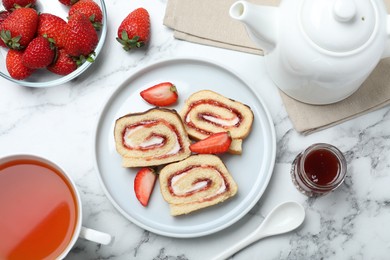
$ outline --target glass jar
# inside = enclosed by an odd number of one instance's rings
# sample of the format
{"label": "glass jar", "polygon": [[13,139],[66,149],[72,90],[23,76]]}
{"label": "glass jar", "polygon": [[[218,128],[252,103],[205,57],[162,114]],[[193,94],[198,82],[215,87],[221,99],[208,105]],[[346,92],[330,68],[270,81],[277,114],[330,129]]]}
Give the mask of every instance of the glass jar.
{"label": "glass jar", "polygon": [[296,156],[292,164],[291,172],[290,172],[293,183],[298,190],[309,197],[318,196],[326,194],[332,191],[341,185],[345,178],[347,168],[347,164],[344,156],[341,151],[332,145],[324,143],[318,143],[312,145]]}

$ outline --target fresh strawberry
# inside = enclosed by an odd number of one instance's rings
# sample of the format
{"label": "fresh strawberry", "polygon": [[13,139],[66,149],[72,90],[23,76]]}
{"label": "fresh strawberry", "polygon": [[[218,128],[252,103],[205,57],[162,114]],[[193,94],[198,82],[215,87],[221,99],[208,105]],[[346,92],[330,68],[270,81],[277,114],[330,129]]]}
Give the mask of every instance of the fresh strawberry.
{"label": "fresh strawberry", "polygon": [[29,43],[35,36],[37,28],[38,22],[38,15],[35,9],[29,8],[16,8],[8,17],[8,18],[3,21],[0,26],[0,34],[1,38],[8,47],[12,49],[22,49],[26,47]]}
{"label": "fresh strawberry", "polygon": [[22,60],[23,55],[23,51],[19,51],[11,49],[10,49],[7,54],[6,59],[6,66],[9,73],[11,77],[18,80],[22,80],[28,77],[32,74],[34,70],[23,65]]}
{"label": "fresh strawberry", "polygon": [[36,0],[2,0],[3,5],[6,10],[10,11],[18,7],[31,7],[35,6],[36,2]]}
{"label": "fresh strawberry", "polygon": [[0,11],[0,25],[10,14],[10,12],[8,11],[2,10],[4,11]]}
{"label": "fresh strawberry", "polygon": [[138,8],[133,11],[123,20],[118,29],[117,36],[117,41],[123,45],[123,49],[127,51],[133,48],[138,48],[143,46],[149,42],[150,36],[150,18],[149,14],[147,10],[143,8]]}
{"label": "fresh strawberry", "polygon": [[54,44],[48,39],[42,36],[38,36],[31,41],[25,50],[23,56],[22,61],[25,66],[33,69],[44,68],[51,64],[54,59],[56,54]]}
{"label": "fresh strawberry", "polygon": [[41,13],[39,16],[38,26],[37,30],[37,34],[42,36],[46,35],[48,38],[52,38],[54,41],[57,47],[62,48],[64,47],[64,45],[66,34],[66,30],[68,29],[66,21],[61,18],[61,17],[48,13]]}
{"label": "fresh strawberry", "polygon": [[58,1],[64,5],[69,6],[71,6],[77,2],[79,1],[77,0],[60,0]]}
{"label": "fresh strawberry", "polygon": [[134,180],[134,190],[137,198],[143,206],[147,207],[152,192],[154,188],[157,177],[156,173],[155,172],[152,168],[148,167],[143,167],[145,168],[140,169],[137,173]]}
{"label": "fresh strawberry", "polygon": [[[1,29],[1,25],[6,18],[10,15],[10,12],[8,11],[0,11],[0,27]],[[6,45],[4,41],[0,38],[0,46],[2,47],[6,47]]]}
{"label": "fresh strawberry", "polygon": [[220,133],[215,133],[204,139],[190,145],[190,150],[195,153],[202,154],[217,154],[226,152],[229,149],[232,139],[230,135],[230,132],[218,132]]}
{"label": "fresh strawberry", "polygon": [[51,65],[48,66],[47,69],[52,72],[59,75],[67,75],[76,70],[78,66],[75,60],[66,53],[64,49],[59,49],[57,53],[57,58],[55,62]]}
{"label": "fresh strawberry", "polygon": [[76,12],[71,16],[69,18],[68,24],[67,34],[64,48],[68,54],[75,57],[86,56],[90,55],[94,50],[97,45],[98,41],[98,37],[97,33],[92,24],[86,16],[80,12]]}
{"label": "fresh strawberry", "polygon": [[101,8],[100,7],[97,3],[91,0],[81,0],[71,6],[69,10],[69,16],[72,16],[74,13],[79,12],[83,13],[85,15],[89,18],[96,30],[100,30],[102,26],[102,17],[103,17]]}
{"label": "fresh strawberry", "polygon": [[178,97],[178,93],[176,87],[172,83],[168,82],[164,82],[153,86],[140,92],[141,97],[146,101],[151,104],[157,106],[168,106],[173,104],[177,101]]}

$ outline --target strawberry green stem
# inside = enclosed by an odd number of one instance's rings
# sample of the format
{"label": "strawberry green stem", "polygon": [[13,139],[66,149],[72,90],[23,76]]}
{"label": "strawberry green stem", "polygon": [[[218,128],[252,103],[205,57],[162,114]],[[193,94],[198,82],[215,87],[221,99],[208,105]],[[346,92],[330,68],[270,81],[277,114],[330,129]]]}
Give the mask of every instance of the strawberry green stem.
{"label": "strawberry green stem", "polygon": [[121,38],[116,38],[118,42],[122,44],[123,48],[125,51],[129,51],[130,49],[139,48],[145,45],[146,44],[142,41],[140,41],[140,37],[139,36],[135,36],[131,39],[130,40],[127,33],[124,29],[121,34]]}

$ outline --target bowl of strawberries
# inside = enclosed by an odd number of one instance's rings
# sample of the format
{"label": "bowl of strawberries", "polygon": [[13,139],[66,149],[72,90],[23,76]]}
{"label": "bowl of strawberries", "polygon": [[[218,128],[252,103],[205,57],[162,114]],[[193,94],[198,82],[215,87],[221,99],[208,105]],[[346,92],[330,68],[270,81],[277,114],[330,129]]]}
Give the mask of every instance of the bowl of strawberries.
{"label": "bowl of strawberries", "polygon": [[104,0],[56,0],[52,1],[34,0],[0,0],[0,75],[16,84],[29,87],[50,87],[63,84],[77,77],[93,64],[102,48],[107,34],[107,13]]}

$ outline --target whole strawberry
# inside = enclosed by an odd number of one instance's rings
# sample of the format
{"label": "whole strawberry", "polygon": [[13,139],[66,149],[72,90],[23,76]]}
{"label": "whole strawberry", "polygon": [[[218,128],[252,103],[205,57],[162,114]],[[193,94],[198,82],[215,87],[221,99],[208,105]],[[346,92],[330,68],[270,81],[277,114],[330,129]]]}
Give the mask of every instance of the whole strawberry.
{"label": "whole strawberry", "polygon": [[70,6],[76,3],[78,0],[60,0],[58,1],[64,5],[69,6]]}
{"label": "whole strawberry", "polygon": [[[6,18],[10,15],[10,12],[8,11],[0,11],[0,27],[1,29],[1,25]],[[4,41],[0,38],[0,46],[2,47],[6,47],[6,45]]]}
{"label": "whole strawberry", "polygon": [[0,28],[0,36],[6,46],[12,49],[22,49],[26,47],[29,43],[35,36],[37,30],[38,20],[38,15],[35,9],[29,8],[17,8],[1,23]]}
{"label": "whole strawberry", "polygon": [[92,0],[81,0],[71,6],[69,10],[69,16],[71,16],[77,12],[81,12],[89,18],[96,30],[100,30],[102,26],[102,20],[103,14],[102,16],[102,11],[99,5]]}
{"label": "whole strawberry", "polygon": [[23,65],[22,60],[23,55],[23,51],[19,51],[11,49],[7,52],[6,61],[6,67],[11,77],[18,80],[22,80],[28,77],[33,73],[34,69],[29,68]]}
{"label": "whole strawberry", "polygon": [[31,7],[35,6],[36,2],[36,0],[2,0],[3,5],[6,10],[10,11],[17,7]]}
{"label": "whole strawberry", "polygon": [[50,42],[50,40],[42,36],[38,36],[32,40],[25,50],[23,56],[22,61],[25,66],[33,69],[44,68],[51,64],[55,57],[55,49],[53,43]]}
{"label": "whole strawberry", "polygon": [[78,66],[75,60],[66,53],[64,49],[59,49],[57,53],[57,58],[55,62],[47,67],[48,70],[56,74],[61,75],[67,75],[76,70]]}
{"label": "whole strawberry", "polygon": [[64,20],[60,17],[53,14],[47,13],[41,13],[39,16],[38,26],[37,30],[37,34],[42,36],[46,35],[48,38],[52,38],[54,41],[57,47],[62,48],[64,47],[65,38],[66,36],[67,24],[65,20]]}
{"label": "whole strawberry", "polygon": [[2,10],[4,11],[0,11],[0,25],[10,14],[10,12],[8,11]]}
{"label": "whole strawberry", "polygon": [[68,54],[75,57],[86,56],[90,55],[94,50],[97,45],[98,41],[98,37],[97,33],[92,24],[89,20],[83,13],[78,12],[69,17],[67,34],[64,48]]}
{"label": "whole strawberry", "polygon": [[127,51],[133,48],[138,48],[143,46],[149,42],[150,36],[150,18],[149,14],[147,10],[143,8],[138,8],[133,11],[123,20],[118,29],[117,36],[117,41],[123,45],[123,49]]}

